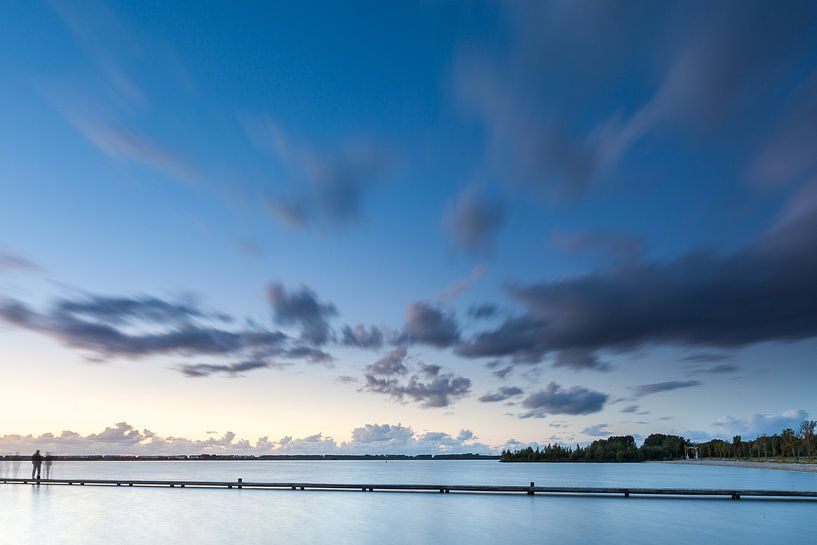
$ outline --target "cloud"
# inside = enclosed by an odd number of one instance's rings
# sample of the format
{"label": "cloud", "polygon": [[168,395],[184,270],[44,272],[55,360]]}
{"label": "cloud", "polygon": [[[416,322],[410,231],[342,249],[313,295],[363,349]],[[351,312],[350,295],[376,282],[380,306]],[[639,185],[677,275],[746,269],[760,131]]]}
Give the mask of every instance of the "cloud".
{"label": "cloud", "polygon": [[606,362],[600,361],[597,355],[591,351],[579,348],[563,349],[557,352],[555,360],[553,364],[554,367],[567,367],[576,370],[582,370],[611,371],[611,366]]}
{"label": "cloud", "polygon": [[404,375],[408,372],[408,368],[404,363],[407,356],[407,349],[404,347],[398,347],[385,355],[370,365],[366,367],[366,373],[370,375],[388,376],[399,375]]}
{"label": "cloud", "polygon": [[231,430],[217,437],[215,431],[207,431],[208,439],[191,439],[182,437],[162,436],[146,429],[140,430],[125,422],[120,422],[97,433],[84,435],[71,431],[64,431],[59,434],[45,433],[38,436],[10,434],[0,435],[0,452],[32,452],[36,449],[60,455],[185,455],[208,454],[236,455],[351,454],[438,454],[471,452],[495,455],[496,449],[477,442],[470,430],[463,430],[454,438],[449,433],[432,431],[418,434],[410,427],[399,424],[367,424],[352,430],[350,442],[340,442],[320,432],[300,438],[285,436],[275,441],[264,435],[253,441],[239,438]]}
{"label": "cloud", "polygon": [[605,437],[609,436],[613,433],[608,430],[608,424],[603,423],[589,426],[584,428],[581,433],[593,437]]}
{"label": "cloud", "polygon": [[615,259],[619,261],[634,261],[640,258],[644,253],[644,242],[640,237],[615,234],[605,231],[587,231],[571,233],[561,232],[554,233],[551,237],[551,244],[570,255],[578,255],[592,251]]}
{"label": "cloud", "polygon": [[698,363],[709,363],[722,361],[729,358],[729,356],[724,354],[705,352],[700,352],[698,353],[690,354],[679,359],[679,361],[684,361]]}
{"label": "cloud", "polygon": [[276,323],[283,326],[294,325],[300,327],[302,339],[318,346],[322,345],[330,340],[330,331],[329,320],[338,314],[337,310],[333,304],[321,302],[313,290],[302,284],[299,289],[289,293],[281,283],[272,283],[268,289],[267,293],[269,301],[272,305],[274,318]]}
{"label": "cloud", "polygon": [[465,357],[509,357],[516,362],[539,362],[550,353],[570,355],[572,350],[587,355],[603,350],[628,351],[645,345],[668,344],[687,347],[718,349],[737,348],[767,341],[794,341],[817,336],[817,259],[812,249],[817,246],[817,183],[799,192],[772,226],[744,247],[730,254],[698,250],[674,259],[603,268],[592,273],[536,284],[511,286],[508,293],[526,309],[523,314],[510,317],[494,329],[478,333],[457,345],[456,352]]}
{"label": "cloud", "polygon": [[555,382],[550,382],[546,388],[530,394],[522,402],[522,406],[528,411],[519,416],[522,418],[543,418],[548,414],[586,415],[601,411],[608,399],[609,395],[579,386],[573,386],[569,388],[563,388]]}
{"label": "cloud", "polygon": [[440,348],[446,348],[456,343],[460,337],[459,327],[453,313],[447,313],[438,307],[423,301],[418,301],[409,305],[403,332],[403,336],[407,342],[425,344]]}
{"label": "cloud", "polygon": [[45,334],[61,341],[67,346],[87,350],[104,357],[115,356],[134,358],[153,355],[172,354],[189,356],[194,355],[228,355],[252,350],[271,354],[278,353],[288,337],[280,332],[267,330],[227,330],[199,323],[165,323],[167,316],[161,316],[159,322],[145,315],[141,316],[143,322],[155,326],[165,326],[158,331],[146,332],[131,332],[117,327],[115,323],[104,321],[91,314],[70,311],[71,305],[61,300],[49,314],[38,313],[23,302],[9,299],[0,302],[0,319],[12,325]]}
{"label": "cloud", "polygon": [[446,213],[444,220],[445,229],[453,242],[459,247],[470,253],[476,253],[481,250],[489,249],[498,231],[505,221],[505,212],[503,203],[499,200],[480,195],[469,190],[459,194],[455,203]]}
{"label": "cloud", "polygon": [[410,400],[419,403],[422,408],[438,408],[447,407],[470,393],[471,381],[467,378],[448,373],[443,373],[440,366],[421,364],[409,378],[404,380],[403,377],[409,374],[410,369],[405,363],[407,355],[405,347],[399,347],[365,368],[364,373],[365,383],[360,390],[388,395],[398,401]]}
{"label": "cloud", "polygon": [[334,361],[334,357],[330,354],[318,348],[304,345],[297,345],[292,347],[291,347],[282,352],[282,356],[297,359],[302,359],[310,363],[318,363],[326,365],[328,367],[332,367],[332,362]]}
{"label": "cloud", "polygon": [[204,312],[195,302],[171,301],[150,296],[118,297],[95,295],[89,295],[82,299],[62,300],[58,301],[56,308],[57,313],[64,313],[87,319],[116,324],[131,324],[139,322],[162,323],[181,323],[200,318],[215,318],[221,321],[231,321],[225,314]]}
{"label": "cloud", "polygon": [[489,392],[478,398],[480,402],[497,402],[504,401],[510,398],[518,396],[524,393],[520,387],[508,386],[506,387],[500,387],[498,391],[494,392]]}
{"label": "cloud", "polygon": [[498,307],[493,304],[485,303],[487,304],[472,305],[468,311],[468,315],[475,319],[483,319],[493,317],[498,311]]}
{"label": "cloud", "polygon": [[642,397],[658,393],[700,386],[704,384],[700,381],[696,380],[689,380],[687,381],[669,381],[640,385],[633,387],[635,397]]}
{"label": "cloud", "polygon": [[352,431],[352,444],[357,445],[367,445],[378,444],[382,447],[401,447],[406,445],[414,438],[415,434],[413,430],[400,424],[394,425],[382,424],[366,424],[365,426],[356,428]]}
{"label": "cloud", "polygon": [[377,349],[381,348],[384,342],[384,334],[382,330],[375,326],[371,326],[367,329],[362,323],[352,327],[345,325],[341,332],[341,343],[344,345],[364,349]]}
{"label": "cloud", "polygon": [[776,434],[787,428],[798,429],[799,423],[808,418],[809,413],[802,409],[796,410],[791,409],[780,414],[754,414],[740,418],[725,416],[718,419],[713,425],[723,433],[729,435],[740,435],[751,437],[763,434]]}
{"label": "cloud", "polygon": [[23,256],[10,252],[0,250],[0,272],[5,272],[9,271],[16,272],[42,272],[43,268],[38,264]]}
{"label": "cloud", "polygon": [[241,376],[241,372],[271,367],[269,363],[265,361],[254,361],[250,360],[232,364],[183,364],[179,366],[181,373],[189,377],[194,378],[207,377],[219,373],[232,377]]}
{"label": "cloud", "polygon": [[750,167],[750,176],[755,180],[766,185],[780,185],[812,178],[817,172],[817,125],[814,121],[817,116],[817,71],[795,93],[795,98],[771,133]]}
{"label": "cloud", "polygon": [[477,265],[466,278],[457,282],[448,288],[446,291],[439,295],[437,299],[439,303],[443,303],[455,301],[460,298],[463,292],[473,287],[485,273],[485,267],[482,265]]}
{"label": "cloud", "polygon": [[180,122],[162,124],[161,133],[147,134],[143,117],[150,98],[143,83],[135,76],[147,70],[161,78],[163,96],[181,90],[185,85],[187,76],[173,52],[153,36],[140,35],[105,5],[84,3],[81,7],[53,4],[51,6],[86,55],[80,55],[70,68],[65,83],[59,84],[52,80],[40,85],[42,92],[60,114],[97,149],[112,159],[134,166],[143,167],[176,180],[189,183],[198,181],[201,176],[199,168],[167,142],[180,141],[186,134],[169,135]]}
{"label": "cloud", "polygon": [[[791,79],[782,77],[787,68],[809,62],[817,11],[808,1],[780,10],[764,2],[711,4],[702,2],[666,6],[603,2],[514,2],[501,5],[498,19],[503,39],[462,48],[455,65],[455,87],[462,108],[485,126],[488,175],[540,190],[551,196],[578,197],[609,176],[628,151],[650,133],[670,130],[674,136],[684,135],[678,128],[696,128],[691,136],[712,135],[730,121],[739,128],[761,118],[763,99],[780,101]],[[777,171],[808,162],[811,139],[779,138],[779,154],[771,153],[766,170]],[[622,77],[629,78],[631,94],[641,105],[622,104],[618,96]],[[786,134],[807,136],[813,133],[794,129]]]}
{"label": "cloud", "polygon": [[174,151],[132,128],[110,124],[105,124],[87,119],[83,119],[76,115],[69,115],[76,129],[101,151],[113,159],[148,167],[170,177],[187,182],[193,182],[200,177],[198,169],[191,163]]}
{"label": "cloud", "polygon": [[268,209],[273,217],[290,227],[305,228],[317,223],[327,223],[334,228],[346,228],[359,221],[363,214],[364,204],[372,190],[389,177],[394,168],[393,154],[380,143],[372,140],[347,141],[334,149],[318,151],[296,142],[280,128],[279,124],[268,118],[251,119],[246,117],[241,120],[246,135],[257,149],[276,158],[283,169],[290,190],[283,196],[268,195]]}
{"label": "cloud", "polygon": [[727,363],[716,365],[710,368],[702,368],[691,371],[691,374],[725,374],[738,372],[741,368],[735,364]]}
{"label": "cloud", "polygon": [[639,405],[630,405],[621,410],[622,413],[638,413],[639,409]]}
{"label": "cloud", "polygon": [[[8,298],[0,300],[0,321],[54,338],[66,346],[87,352],[90,359],[101,362],[111,358],[137,359],[162,356],[193,358],[200,361],[180,362],[174,368],[188,377],[205,377],[214,375],[241,376],[243,372],[267,368],[281,369],[286,365],[280,359],[291,359],[330,365],[334,358],[320,348],[289,337],[282,332],[255,325],[251,327],[229,328],[224,325],[235,321],[233,317],[221,312],[204,309],[192,299],[164,299],[153,296],[111,296],[86,294],[79,297],[58,299],[44,312],[38,311],[22,301]],[[292,318],[300,321],[310,340],[324,337],[312,334],[317,326],[308,305],[302,305],[296,293],[282,307]],[[202,356],[221,358],[228,361],[200,362]]]}

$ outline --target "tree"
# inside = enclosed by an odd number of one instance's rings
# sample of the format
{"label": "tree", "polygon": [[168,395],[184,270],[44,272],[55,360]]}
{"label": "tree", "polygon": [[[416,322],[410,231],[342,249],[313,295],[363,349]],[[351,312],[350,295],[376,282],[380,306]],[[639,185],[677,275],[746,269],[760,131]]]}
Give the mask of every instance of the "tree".
{"label": "tree", "polygon": [[794,457],[798,457],[800,442],[795,432],[791,428],[787,428],[782,432],[781,439],[781,445],[784,456],[787,451]]}
{"label": "tree", "polygon": [[812,455],[812,446],[815,434],[815,427],[817,427],[817,421],[804,420],[800,425],[799,430],[801,439],[802,439],[805,445],[805,453],[807,457]]}

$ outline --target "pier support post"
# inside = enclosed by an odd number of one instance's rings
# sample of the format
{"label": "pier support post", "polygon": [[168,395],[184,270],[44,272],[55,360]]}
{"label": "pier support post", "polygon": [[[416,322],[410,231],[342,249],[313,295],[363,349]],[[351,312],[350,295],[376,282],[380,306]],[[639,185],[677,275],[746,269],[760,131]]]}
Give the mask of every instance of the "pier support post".
{"label": "pier support post", "polygon": [[731,499],[734,500],[740,500],[740,496],[738,493],[734,492],[731,495]]}
{"label": "pier support post", "polygon": [[534,489],[535,484],[532,480],[530,483],[530,485],[528,491],[527,490],[527,495],[532,496],[535,494]]}
{"label": "pier support post", "polygon": [[238,488],[241,489],[242,487],[241,482],[242,484],[243,480],[242,478],[238,478]]}
{"label": "pier support post", "polygon": [[624,493],[624,497],[630,497],[630,493],[629,491],[625,491]]}

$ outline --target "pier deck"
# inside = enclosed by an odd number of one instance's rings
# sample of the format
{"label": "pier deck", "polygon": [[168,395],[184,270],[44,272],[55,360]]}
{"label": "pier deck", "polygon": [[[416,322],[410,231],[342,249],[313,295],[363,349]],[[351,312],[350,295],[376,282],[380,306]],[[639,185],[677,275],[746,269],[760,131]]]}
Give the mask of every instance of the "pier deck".
{"label": "pier deck", "polygon": [[727,497],[737,500],[743,497],[772,498],[811,498],[817,500],[817,491],[769,490],[723,489],[705,489],[602,487],[569,487],[537,486],[532,482],[528,485],[517,486],[418,484],[358,484],[342,483],[266,482],[244,481],[240,479],[233,481],[142,480],[90,479],[54,479],[0,478],[1,484],[86,486],[194,488],[255,489],[274,490],[339,490],[373,492],[378,491],[454,493],[496,493],[536,495],[579,495],[664,496]]}

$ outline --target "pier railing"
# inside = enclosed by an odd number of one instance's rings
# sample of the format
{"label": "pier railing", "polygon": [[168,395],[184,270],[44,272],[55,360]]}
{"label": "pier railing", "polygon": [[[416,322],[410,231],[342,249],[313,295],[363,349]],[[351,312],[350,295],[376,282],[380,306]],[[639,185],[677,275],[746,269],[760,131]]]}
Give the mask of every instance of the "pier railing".
{"label": "pier railing", "polygon": [[534,482],[522,486],[423,484],[377,484],[274,482],[245,481],[240,478],[234,481],[153,480],[87,479],[50,479],[0,478],[1,484],[83,486],[199,488],[286,490],[338,490],[372,492],[379,491],[405,492],[478,493],[542,495],[582,495],[605,496],[664,496],[727,497],[737,500],[743,497],[778,498],[808,498],[817,499],[817,491],[767,490],[721,488],[715,489],[677,488],[610,487],[536,486]]}

